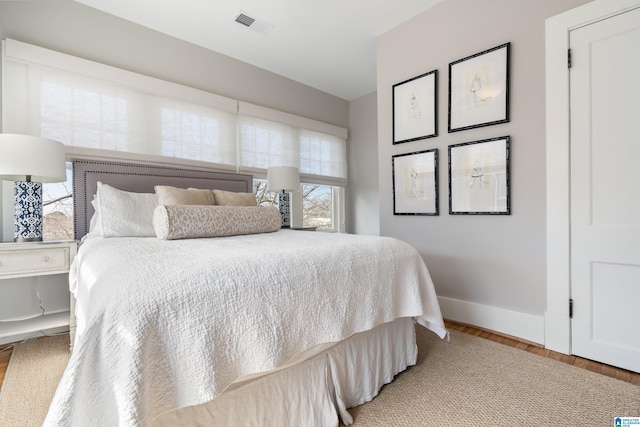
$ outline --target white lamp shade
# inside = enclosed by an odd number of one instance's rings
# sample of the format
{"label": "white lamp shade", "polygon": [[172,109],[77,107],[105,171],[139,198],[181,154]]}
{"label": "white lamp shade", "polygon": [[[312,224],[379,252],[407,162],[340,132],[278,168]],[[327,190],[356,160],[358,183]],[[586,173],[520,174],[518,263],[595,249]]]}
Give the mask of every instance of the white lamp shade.
{"label": "white lamp shade", "polygon": [[300,185],[298,168],[287,166],[280,166],[278,167],[272,167],[267,170],[267,186],[269,191],[279,192],[284,191],[297,191]]}
{"label": "white lamp shade", "polygon": [[56,182],[66,181],[65,151],[64,144],[50,139],[20,134],[0,134],[0,179],[11,181]]}

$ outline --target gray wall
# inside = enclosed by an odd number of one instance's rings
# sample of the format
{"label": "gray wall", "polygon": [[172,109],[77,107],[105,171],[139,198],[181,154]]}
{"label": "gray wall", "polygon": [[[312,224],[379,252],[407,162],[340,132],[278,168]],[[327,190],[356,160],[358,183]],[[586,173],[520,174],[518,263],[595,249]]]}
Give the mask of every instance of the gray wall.
{"label": "gray wall", "polygon": [[380,225],[378,179],[378,156],[377,149],[378,145],[377,130],[377,95],[375,92],[350,102],[350,129],[348,153],[349,159],[349,184],[347,188],[347,209],[348,213],[347,224],[347,231],[357,234],[379,235]]}
{"label": "gray wall", "polygon": [[[505,310],[542,316],[546,308],[545,171],[545,19],[587,2],[583,0],[481,0],[447,0],[379,37],[377,48],[380,216],[380,230],[382,235],[398,237],[411,243],[421,252],[431,272],[439,296]],[[448,145],[507,135],[511,135],[511,216],[461,216],[448,214]],[[511,42],[510,95],[510,123],[452,133],[447,133],[448,91],[448,63],[507,42]],[[438,148],[439,168],[440,215],[433,217],[394,216],[390,195],[392,191],[391,155]],[[438,137],[421,141],[392,145],[392,85],[434,69],[439,69],[438,98]]]}

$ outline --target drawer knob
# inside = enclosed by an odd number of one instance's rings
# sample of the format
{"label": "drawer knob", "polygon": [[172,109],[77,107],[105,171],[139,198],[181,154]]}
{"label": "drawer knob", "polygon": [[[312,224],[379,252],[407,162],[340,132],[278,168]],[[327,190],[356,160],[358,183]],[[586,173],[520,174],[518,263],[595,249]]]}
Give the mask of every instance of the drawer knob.
{"label": "drawer knob", "polygon": [[49,261],[50,263],[51,259],[49,256],[44,256],[43,259],[43,261],[48,263]]}

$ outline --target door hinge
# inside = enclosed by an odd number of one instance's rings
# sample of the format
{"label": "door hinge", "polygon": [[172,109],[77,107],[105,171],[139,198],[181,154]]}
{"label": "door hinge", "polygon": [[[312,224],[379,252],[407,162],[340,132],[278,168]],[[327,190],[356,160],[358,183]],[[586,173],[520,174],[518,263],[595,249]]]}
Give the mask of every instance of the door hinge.
{"label": "door hinge", "polygon": [[573,317],[573,299],[569,299],[569,316],[571,320]]}
{"label": "door hinge", "polygon": [[572,56],[571,49],[568,49],[568,68],[571,68],[572,66]]}

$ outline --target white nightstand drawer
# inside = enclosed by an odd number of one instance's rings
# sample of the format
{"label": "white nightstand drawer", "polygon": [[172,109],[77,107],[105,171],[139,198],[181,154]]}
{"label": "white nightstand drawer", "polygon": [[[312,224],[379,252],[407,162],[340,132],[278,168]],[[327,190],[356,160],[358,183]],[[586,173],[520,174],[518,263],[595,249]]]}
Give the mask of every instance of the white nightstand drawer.
{"label": "white nightstand drawer", "polygon": [[6,248],[0,248],[0,277],[40,274],[51,274],[68,272],[70,260],[70,249],[69,245],[50,245],[46,244],[26,245],[20,245],[16,244],[11,250],[1,250]]}

